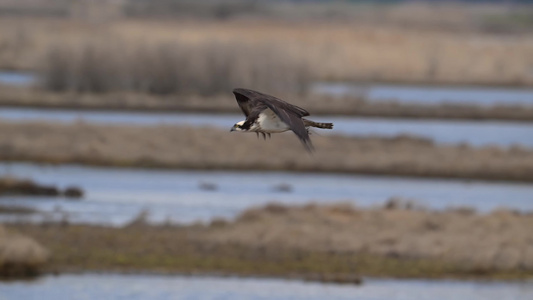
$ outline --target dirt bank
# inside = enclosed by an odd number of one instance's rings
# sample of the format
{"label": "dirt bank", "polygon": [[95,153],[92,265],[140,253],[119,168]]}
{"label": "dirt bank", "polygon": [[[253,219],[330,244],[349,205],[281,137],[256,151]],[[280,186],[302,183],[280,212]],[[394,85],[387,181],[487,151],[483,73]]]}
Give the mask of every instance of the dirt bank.
{"label": "dirt bank", "polygon": [[[173,112],[232,113],[241,113],[229,89],[226,95],[214,96],[159,96],[137,93],[129,93],[125,92],[101,94],[77,93],[55,93],[29,89],[0,87],[0,106],[5,107],[60,109],[141,111]],[[376,117],[420,119],[451,119],[484,120],[533,121],[533,107],[516,105],[496,106],[460,105],[456,104],[430,105],[412,103],[382,102],[376,103],[353,97],[337,98],[325,96],[311,95],[303,96],[277,95],[296,105],[304,107],[314,115],[334,115]]]}
{"label": "dirt bank", "polygon": [[242,134],[211,128],[195,128],[171,126],[142,127],[138,126],[102,126],[79,123],[67,125],[40,123],[10,123],[0,122],[0,159],[7,161],[27,161],[51,163],[74,163],[110,166],[197,169],[279,170],[310,172],[335,172],[408,176],[520,181],[533,182],[533,151],[517,147],[502,149],[495,147],[472,148],[466,145],[441,146],[424,139],[406,137],[388,138],[363,138],[336,136],[311,136],[317,152],[310,154],[306,153],[297,138],[291,132],[272,136],[271,140],[265,141],[256,138],[254,134]]}
{"label": "dirt bank", "polygon": [[437,212],[397,208],[362,210],[346,205],[288,207],[272,204],[265,207],[246,211],[234,221],[214,220],[208,225],[201,224],[182,226],[168,224],[156,226],[135,222],[123,228],[111,228],[84,225],[22,224],[8,225],[11,229],[33,237],[51,250],[52,255],[48,270],[58,272],[75,271],[176,272],[196,274],[214,273],[218,274],[257,275],[304,278],[314,280],[358,283],[361,276],[433,278],[483,278],[506,279],[529,278],[533,277],[533,254],[532,237],[533,215],[500,210],[483,216],[467,210]]}
{"label": "dirt bank", "polygon": [[35,276],[42,270],[43,266],[47,261],[49,257],[48,251],[32,239],[22,235],[13,233],[7,230],[0,224],[0,278],[7,278]]}

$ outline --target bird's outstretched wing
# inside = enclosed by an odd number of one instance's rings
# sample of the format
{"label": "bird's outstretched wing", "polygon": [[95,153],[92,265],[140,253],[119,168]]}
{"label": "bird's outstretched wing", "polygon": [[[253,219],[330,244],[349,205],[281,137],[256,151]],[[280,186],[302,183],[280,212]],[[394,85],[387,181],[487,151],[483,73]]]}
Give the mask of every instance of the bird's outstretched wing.
{"label": "bird's outstretched wing", "polygon": [[252,104],[249,97],[246,95],[248,90],[242,89],[234,89],[233,92],[240,108],[243,112],[246,117],[248,117],[249,116],[252,109]]}
{"label": "bird's outstretched wing", "polygon": [[309,135],[302,119],[301,118],[310,114],[304,109],[286,102],[276,97],[248,89],[236,88],[233,91],[239,106],[247,118],[243,126],[246,128],[252,125],[259,116],[261,112],[268,108],[272,110],[282,121],[286,123],[293,132],[297,135],[308,151],[312,151],[313,147]]}

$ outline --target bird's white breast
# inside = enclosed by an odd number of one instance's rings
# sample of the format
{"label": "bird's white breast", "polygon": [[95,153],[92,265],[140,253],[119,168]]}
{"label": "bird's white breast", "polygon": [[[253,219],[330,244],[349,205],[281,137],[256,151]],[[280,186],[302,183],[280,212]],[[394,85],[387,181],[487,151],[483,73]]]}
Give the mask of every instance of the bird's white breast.
{"label": "bird's white breast", "polygon": [[256,124],[257,128],[252,128],[252,130],[257,131],[262,131],[268,133],[277,133],[286,131],[290,129],[288,125],[279,118],[273,111],[269,109],[265,109],[264,111],[260,113],[257,120],[256,119]]}

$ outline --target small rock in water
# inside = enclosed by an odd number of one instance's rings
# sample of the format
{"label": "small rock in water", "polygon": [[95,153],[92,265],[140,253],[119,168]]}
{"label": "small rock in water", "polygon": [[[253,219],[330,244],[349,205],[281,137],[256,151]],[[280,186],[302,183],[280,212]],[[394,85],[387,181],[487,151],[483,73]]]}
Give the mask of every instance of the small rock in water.
{"label": "small rock in water", "polygon": [[206,191],[214,191],[218,188],[216,184],[207,182],[203,182],[199,184],[199,188]]}
{"label": "small rock in water", "polygon": [[292,186],[288,184],[283,183],[275,186],[274,189],[279,192],[291,192],[292,190]]}
{"label": "small rock in water", "polygon": [[393,210],[397,209],[404,210],[424,210],[425,208],[423,205],[419,204],[416,200],[410,199],[406,199],[398,197],[390,197],[384,205],[384,208],[388,210]]}
{"label": "small rock in water", "polygon": [[63,193],[64,196],[68,198],[79,198],[83,197],[84,192],[83,191],[81,188],[77,187],[67,187]]}

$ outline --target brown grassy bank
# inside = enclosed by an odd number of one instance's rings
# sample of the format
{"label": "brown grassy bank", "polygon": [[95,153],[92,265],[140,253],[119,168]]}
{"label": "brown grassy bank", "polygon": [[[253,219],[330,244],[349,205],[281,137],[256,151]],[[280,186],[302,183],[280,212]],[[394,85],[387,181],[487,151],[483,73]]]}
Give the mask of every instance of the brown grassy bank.
{"label": "brown grassy bank", "polygon": [[57,272],[76,271],[124,271],[131,272],[148,271],[202,274],[209,273],[290,277],[339,282],[359,282],[359,276],[379,276],[384,277],[508,279],[529,278],[533,277],[533,254],[531,240],[532,215],[501,211],[480,215],[466,211],[437,212],[400,209],[383,209],[361,210],[345,205],[288,207],[272,204],[263,208],[248,210],[232,222],[217,220],[206,226],[201,224],[186,226],[164,225],[156,226],[139,223],[122,228],[111,228],[82,225],[45,225],[11,224],[9,228],[33,237],[50,249],[52,254],[48,270]]}
{"label": "brown grassy bank", "polygon": [[42,123],[0,123],[0,159],[7,161],[29,161],[49,163],[74,163],[126,167],[143,167],[197,169],[276,170],[319,172],[336,172],[409,176],[521,181],[533,182],[533,154],[531,150],[518,147],[503,149],[496,147],[484,147],[476,148],[465,145],[436,145],[424,139],[406,137],[386,138],[366,138],[314,135],[312,139],[317,150],[314,154],[307,154],[295,136],[290,132],[273,136],[271,140],[265,141],[257,139],[254,134],[242,134],[211,128],[195,128],[171,126],[142,127],[138,126],[102,126],[79,123],[66,125]]}
{"label": "brown grassy bank", "polygon": [[35,276],[41,272],[43,265],[47,262],[49,255],[48,251],[32,239],[20,234],[16,234],[7,230],[0,224],[0,279],[5,278],[13,278]]}
{"label": "brown grassy bank", "polygon": [[[105,110],[167,112],[240,113],[241,112],[231,94],[231,88],[222,95],[216,96],[180,96],[176,95],[158,96],[140,93],[119,92],[100,94],[68,92],[59,93],[33,89],[9,88],[0,86],[0,107],[7,107],[94,110]],[[521,121],[528,122],[533,121],[533,106],[488,106],[449,104],[440,105],[406,104],[394,102],[384,102],[376,103],[355,97],[337,98],[314,95],[304,95],[275,94],[292,103],[306,108],[315,115],[334,115],[420,119],[449,119]]]}

